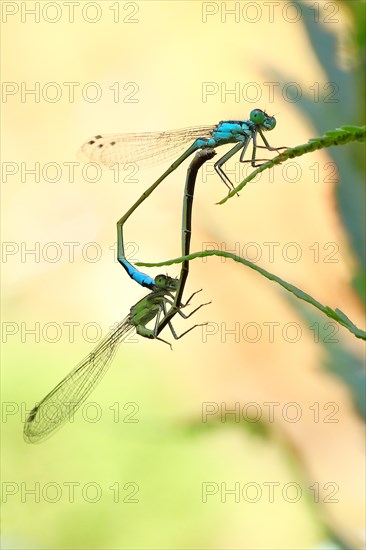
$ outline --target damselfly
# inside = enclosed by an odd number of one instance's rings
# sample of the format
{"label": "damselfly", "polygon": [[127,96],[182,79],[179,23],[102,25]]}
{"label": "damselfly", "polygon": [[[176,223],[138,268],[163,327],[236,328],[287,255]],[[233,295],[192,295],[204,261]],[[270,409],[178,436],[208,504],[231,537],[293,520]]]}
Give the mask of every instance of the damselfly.
{"label": "damselfly", "polygon": [[[265,160],[256,158],[256,152],[258,148],[264,148],[270,151],[278,151],[285,147],[271,147],[265,137],[263,132],[273,130],[276,125],[276,119],[258,108],[251,111],[249,120],[235,121],[222,121],[216,125],[187,128],[168,132],[163,132],[132,134],[114,134],[98,135],[91,139],[82,146],[80,150],[82,157],[108,167],[133,162],[142,167],[171,158],[193,141],[185,151],[141,196],[135,203],[121,218],[117,223],[118,243],[118,260],[134,280],[143,286],[150,288],[154,280],[148,276],[140,278],[137,270],[132,269],[132,275],[129,271],[131,264],[126,260],[123,242],[123,225],[132,214],[168,175],[178,168],[191,154],[200,149],[211,150],[218,146],[235,143],[234,147],[230,150],[215,163],[214,167],[221,179],[229,189],[233,188],[233,184],[225,173],[222,167],[231,157],[241,150],[240,162],[250,162],[253,167],[258,166],[257,162]],[[245,153],[251,140],[253,140],[253,151],[250,161],[244,160]],[[263,141],[264,146],[257,144],[257,133]]]}
{"label": "damselfly", "polygon": [[[172,333],[175,339],[179,339],[199,325],[192,326],[182,334],[178,336],[173,327],[170,320],[174,314],[178,313],[184,318],[188,318],[204,305],[203,303],[187,316],[180,310],[188,304],[196,292],[191,296],[185,305],[178,307],[174,307],[174,293],[178,290],[179,280],[165,275],[158,275],[155,279],[155,289],[131,308],[129,315],[114,328],[97,346],[89,355],[85,358],[44,398],[32,409],[24,426],[24,440],[29,443],[38,443],[48,438],[66,422],[70,420],[81,405],[87,398],[109,368],[117,350],[119,344],[134,330],[143,337],[162,341],[171,347],[170,343],[159,337],[159,332],[163,327],[159,328],[162,314]],[[155,318],[155,324],[154,329],[150,329],[145,326]],[[173,308],[173,312],[167,311],[167,306]]]}
{"label": "damselfly", "polygon": [[[159,183],[180,165],[186,158],[199,149],[209,148],[213,149],[219,146],[234,143],[237,144],[216,162],[214,167],[220,178],[229,189],[234,187],[222,167],[232,156],[242,149],[239,162],[250,162],[253,167],[258,166],[257,162],[269,159],[256,159],[256,148],[264,148],[270,151],[277,151],[284,148],[271,147],[265,137],[263,132],[273,130],[276,125],[276,119],[258,108],[251,111],[249,120],[238,120],[222,121],[215,125],[184,128],[178,130],[135,134],[131,133],[98,135],[87,141],[80,149],[81,156],[87,159],[108,167],[121,164],[134,163],[141,168],[173,158],[190,143],[190,147],[177,159],[159,179]],[[253,151],[250,161],[243,161],[248,145],[253,139]],[[264,145],[257,145],[257,133],[262,138]]]}

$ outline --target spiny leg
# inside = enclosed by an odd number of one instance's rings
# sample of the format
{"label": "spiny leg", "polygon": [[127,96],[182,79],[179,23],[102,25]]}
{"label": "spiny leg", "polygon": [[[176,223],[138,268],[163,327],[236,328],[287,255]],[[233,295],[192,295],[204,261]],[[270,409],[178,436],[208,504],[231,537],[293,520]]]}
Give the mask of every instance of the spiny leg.
{"label": "spiny leg", "polygon": [[258,162],[266,161],[266,159],[256,159],[257,142],[257,133],[256,131],[253,135],[253,147],[251,161],[251,166],[254,167],[258,167],[261,165],[256,163]]}
{"label": "spiny leg", "polygon": [[197,307],[190,313],[186,315],[182,311],[182,309],[188,306],[191,300],[197,293],[202,291],[202,289],[199,290],[194,292],[190,297],[185,304],[181,304],[178,306],[174,301],[170,300],[167,298],[165,298],[165,302],[163,306],[162,305],[165,317],[168,316],[168,312],[167,312],[165,307],[165,303],[169,303],[171,306],[171,310],[170,308],[169,312],[174,311],[179,314],[182,318],[187,319],[190,317],[203,306],[211,304],[212,302],[210,301],[206,303],[201,304]]}
{"label": "spiny leg", "polygon": [[191,327],[184,332],[180,335],[175,337],[177,340],[181,338],[191,331],[195,328],[202,326],[206,326],[208,323],[206,322],[204,323],[196,324]]}
{"label": "spiny leg", "polygon": [[[261,166],[263,164],[258,164],[258,162],[263,163],[270,161],[272,159],[257,159],[256,156],[256,152],[258,148],[261,148],[268,149],[268,147],[257,145],[257,132],[255,132],[252,137],[253,137],[253,147],[251,159],[244,160],[242,155],[241,154],[240,161],[240,162],[245,163],[250,163],[252,167],[256,168]],[[268,144],[264,137],[261,132],[262,139],[263,137],[264,141]],[[271,151],[276,149],[269,146]]]}
{"label": "spiny leg", "polygon": [[201,304],[197,307],[190,313],[186,315],[180,310],[183,308],[187,307],[194,296],[198,293],[202,291],[202,289],[199,290],[194,292],[189,298],[184,305],[183,303],[178,310],[178,314],[185,319],[187,319],[190,317],[202,307],[206,305],[208,305],[212,303],[211,301]]}
{"label": "spiny leg", "polygon": [[[193,325],[193,326],[188,329],[180,335],[177,335],[177,334],[171,322],[172,321],[168,321],[168,325],[173,336],[175,340],[178,340],[195,328],[200,326],[204,326],[208,324],[207,322]],[[189,318],[194,313],[204,305],[208,305],[206,304],[201,304],[201,305],[188,315],[184,315],[179,308],[175,311],[178,313],[185,319]],[[184,305],[180,306],[181,308],[188,304]],[[167,312],[165,312],[165,315],[167,315]],[[162,307],[165,309],[165,306]]]}
{"label": "spiny leg", "polygon": [[258,131],[265,145],[266,146],[262,146],[258,145],[258,148],[265,148],[269,150],[270,151],[277,151],[281,149],[287,149],[289,148],[284,146],[278,147],[274,147],[270,146],[267,140],[264,135],[262,130],[259,128],[258,127]]}
{"label": "spiny leg", "polygon": [[251,138],[249,135],[245,140],[238,143],[224,155],[214,164],[214,168],[220,178],[230,191],[235,188],[233,184],[222,168],[223,165],[234,155],[242,148],[246,149]]}

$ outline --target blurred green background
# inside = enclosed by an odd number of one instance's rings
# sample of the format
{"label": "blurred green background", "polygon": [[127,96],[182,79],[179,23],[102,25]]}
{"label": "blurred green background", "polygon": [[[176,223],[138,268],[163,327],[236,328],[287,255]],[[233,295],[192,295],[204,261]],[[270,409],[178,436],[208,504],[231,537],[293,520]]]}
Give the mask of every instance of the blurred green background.
{"label": "blurred green background", "polygon": [[[213,302],[195,316],[195,322],[209,322],[208,332],[196,330],[174,344],[174,352],[161,343],[139,339],[121,345],[110,372],[72,422],[43,445],[27,446],[22,439],[22,424],[28,411],[70,370],[145,292],[129,279],[115,261],[115,222],[166,167],[156,166],[131,176],[127,169],[118,182],[109,170],[96,179],[75,156],[83,141],[98,133],[154,131],[247,118],[255,106],[277,116],[277,128],[267,136],[273,146],[293,146],[343,124],[364,123],[364,81],[360,75],[364,54],[364,2],[208,2],[174,1],[106,2],[74,4],[38,2],[2,2],[3,132],[8,141],[3,147],[2,207],[3,273],[2,327],[3,331],[2,458],[3,548],[82,549],[269,549],[362,548],[364,543],[363,343],[325,318],[292,300],[260,275],[218,258],[192,262],[188,292],[203,288],[200,299]],[[275,168],[222,207],[214,205],[227,192],[211,168],[199,177],[194,209],[192,251],[208,246],[233,250],[298,286],[323,303],[343,310],[358,326],[364,328],[362,289],[364,274],[363,146],[355,144],[321,151]],[[125,237],[134,260],[161,260],[179,256],[181,203],[186,164],[166,180],[127,223]],[[236,184],[244,178],[235,160],[227,171]],[[177,330],[183,332],[188,323],[178,319]],[[173,277],[180,272],[176,266],[167,270]],[[39,177],[26,172],[39,169]]]}

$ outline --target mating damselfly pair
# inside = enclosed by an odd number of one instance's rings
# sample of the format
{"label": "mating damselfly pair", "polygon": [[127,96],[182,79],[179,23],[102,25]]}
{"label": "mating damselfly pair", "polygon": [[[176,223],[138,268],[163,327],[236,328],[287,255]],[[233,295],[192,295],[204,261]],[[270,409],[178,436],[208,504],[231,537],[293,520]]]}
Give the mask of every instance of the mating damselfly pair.
{"label": "mating damselfly pair", "polygon": [[[114,328],[110,332],[87,357],[82,360],[63,380],[32,409],[24,426],[24,440],[29,443],[39,443],[47,439],[70,419],[88,397],[110,366],[120,343],[124,340],[135,330],[137,334],[146,338],[159,340],[171,346],[169,342],[160,338],[160,334],[167,324],[175,340],[179,339],[192,330],[203,324],[196,324],[178,336],[173,327],[171,320],[177,313],[186,320],[205,304],[201,304],[190,313],[186,314],[182,311],[190,302],[197,292],[193,293],[186,303],[182,305],[182,297],[189,270],[189,262],[183,262],[179,279],[175,279],[163,274],[155,277],[154,283],[149,286],[151,292],[131,308],[129,315]],[[202,164],[214,156],[214,151],[201,151],[196,155],[189,168],[187,175],[183,204],[182,237],[182,255],[188,255],[190,250],[191,223],[194,189],[197,173]],[[147,323],[154,321],[154,328],[147,328]]]}
{"label": "mating damselfly pair", "polygon": [[[222,167],[231,157],[241,150],[240,162],[250,162],[253,167],[258,166],[257,162],[267,159],[256,159],[257,148],[264,148],[270,151],[277,151],[286,147],[275,148],[270,146],[263,133],[274,129],[277,120],[260,109],[255,109],[250,114],[250,120],[234,121],[223,121],[213,126],[190,128],[168,132],[133,134],[123,134],[97,135],[82,146],[81,152],[87,159],[108,167],[118,163],[135,162],[141,167],[171,158],[193,140],[190,146],[141,196],[117,223],[118,241],[117,258],[132,279],[151,290],[149,294],[132,307],[128,316],[79,364],[38,404],[33,408],[25,424],[24,431],[25,440],[30,443],[36,443],[45,440],[66,422],[72,418],[75,412],[90,394],[110,365],[120,342],[134,329],[141,336],[166,342],[158,336],[167,324],[176,340],[194,328],[193,326],[178,337],[171,324],[172,317],[177,313],[186,319],[205,304],[197,307],[190,315],[186,315],[181,311],[189,302],[193,295],[184,306],[180,302],[188,272],[188,261],[183,265],[179,281],[163,274],[153,278],[140,272],[128,262],[125,256],[123,240],[123,227],[128,218],[167,176],[180,166],[191,154],[200,150],[192,162],[187,173],[183,221],[182,255],[189,254],[190,225],[194,186],[198,170],[208,159],[214,156],[216,147],[234,143],[234,147],[219,159],[214,166],[220,178],[229,189],[233,188],[233,184],[225,173]],[[247,161],[244,157],[250,141],[254,141],[251,159]],[[145,326],[154,319],[154,329],[150,329]],[[257,144],[258,133],[264,142],[263,146]]]}

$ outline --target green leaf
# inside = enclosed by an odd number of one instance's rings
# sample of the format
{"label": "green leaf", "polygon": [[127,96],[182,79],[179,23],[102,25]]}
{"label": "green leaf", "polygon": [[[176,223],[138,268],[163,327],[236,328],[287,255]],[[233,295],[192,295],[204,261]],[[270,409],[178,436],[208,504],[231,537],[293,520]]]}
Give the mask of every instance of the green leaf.
{"label": "green leaf", "polygon": [[298,298],[310,304],[318,309],[344,327],[358,338],[366,340],[366,332],[360,329],[342,312],[338,309],[334,310],[328,306],[324,306],[308,294],[295,286],[285,281],[273,274],[253,263],[241,257],[225,251],[217,250],[207,250],[198,252],[182,257],[156,263],[147,263],[139,262],[135,265],[149,267],[158,267],[181,263],[184,261],[190,261],[194,259],[212,256],[219,256],[231,259],[246,266],[256,271],[268,279],[275,282],[293,294]]}
{"label": "green leaf", "polygon": [[255,170],[247,177],[234,189],[217,204],[223,204],[238,193],[240,191],[261,172],[274,166],[282,163],[291,158],[298,157],[316,150],[326,148],[333,146],[337,146],[356,141],[361,142],[366,141],[366,126],[351,126],[347,125],[327,132],[322,136],[311,138],[307,143],[298,145],[292,148],[287,149],[269,161],[263,164]]}

